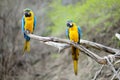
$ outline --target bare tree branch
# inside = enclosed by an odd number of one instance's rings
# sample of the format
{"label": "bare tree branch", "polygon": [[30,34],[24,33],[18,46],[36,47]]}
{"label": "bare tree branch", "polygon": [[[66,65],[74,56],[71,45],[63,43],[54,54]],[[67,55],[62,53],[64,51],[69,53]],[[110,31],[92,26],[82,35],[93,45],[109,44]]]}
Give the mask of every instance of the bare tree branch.
{"label": "bare tree branch", "polygon": [[117,74],[119,76],[120,67],[117,71],[117,73],[113,75],[114,76],[110,79],[113,80],[114,80],[114,79],[116,76]]}
{"label": "bare tree branch", "polygon": [[[68,44],[61,44],[61,43],[65,43],[68,42],[69,40],[66,40],[66,39],[58,39],[58,38],[54,38],[54,41],[52,39],[53,39],[53,37],[41,37],[41,36],[36,36],[37,35],[29,34],[30,37],[33,37],[34,39],[37,39],[39,40],[46,43],[47,45],[50,45],[53,46],[54,45],[54,47],[56,47],[56,44],[59,45],[58,47],[59,47],[59,49],[64,49],[64,48],[67,48],[70,47],[70,45],[68,45],[69,43]],[[82,40],[81,38],[80,43],[80,44],[88,47],[92,47],[100,50],[102,50],[111,54],[117,54],[117,53],[120,53],[120,50],[114,48],[108,47],[101,44],[95,43],[95,42],[91,42],[92,41]],[[57,40],[57,41],[56,40]],[[52,41],[52,42],[51,42]],[[56,43],[57,42],[57,43]]]}
{"label": "bare tree branch", "polygon": [[[29,34],[27,35],[33,39],[35,39],[45,43],[45,44],[53,46],[59,48],[66,48],[70,46],[73,46],[79,49],[80,49],[81,52],[83,52],[90,57],[100,64],[107,64],[107,62],[106,58],[102,57],[99,56],[89,50],[84,47],[85,46],[79,45],[69,40],[63,39],[52,37],[43,37],[32,34]],[[108,59],[113,59],[111,61],[118,59],[120,59],[120,55],[114,55],[111,57],[112,56],[108,56],[107,55]],[[107,50],[113,49],[111,51],[117,52],[116,51],[120,52],[119,51],[119,50],[111,48],[108,49],[108,47],[103,46],[106,48],[107,48]],[[82,44],[83,41],[85,44],[84,40],[80,42],[82,43],[80,44]],[[93,42],[91,42],[94,44],[97,44]],[[101,45],[99,46],[98,44],[97,46],[101,47]],[[91,45],[90,42],[89,45]],[[86,44],[87,46],[87,41]],[[102,47],[101,49],[103,49]]]}
{"label": "bare tree branch", "polygon": [[104,66],[105,65],[102,65],[99,71],[97,71],[93,79],[91,80],[96,80],[97,78],[101,72]]}
{"label": "bare tree branch", "polygon": [[115,75],[117,76],[116,77],[120,80],[120,76],[118,75],[117,74],[118,74],[115,68],[108,58],[106,57],[105,57],[107,61],[108,66],[110,67],[114,74]]}
{"label": "bare tree branch", "polygon": [[88,47],[92,47],[97,49],[102,50],[111,54],[115,54],[119,52],[120,50],[109,47],[105,46],[104,45],[93,42],[85,40],[82,40],[80,41],[82,45],[84,45]]}

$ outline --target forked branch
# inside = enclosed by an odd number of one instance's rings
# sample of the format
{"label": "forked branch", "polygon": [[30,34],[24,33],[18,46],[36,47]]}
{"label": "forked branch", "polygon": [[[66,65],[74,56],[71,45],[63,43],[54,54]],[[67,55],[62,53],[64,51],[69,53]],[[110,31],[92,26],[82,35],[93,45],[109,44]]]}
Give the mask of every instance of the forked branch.
{"label": "forked branch", "polygon": [[80,51],[84,53],[93,59],[100,64],[107,64],[107,62],[106,58],[102,57],[99,56],[89,50],[84,47],[84,45],[87,46],[95,47],[95,48],[106,51],[107,52],[115,54],[115,55],[110,56],[106,56],[113,61],[119,59],[120,59],[120,55],[118,54],[120,54],[120,50],[108,47],[105,46],[100,44],[84,40],[81,40],[81,45],[79,45],[71,41],[66,39],[62,39],[54,37],[46,37],[38,36],[33,34],[29,34],[27,35],[33,39],[39,40],[40,41],[48,45],[50,45],[60,49],[65,49],[71,46],[71,45],[79,49],[80,49]]}

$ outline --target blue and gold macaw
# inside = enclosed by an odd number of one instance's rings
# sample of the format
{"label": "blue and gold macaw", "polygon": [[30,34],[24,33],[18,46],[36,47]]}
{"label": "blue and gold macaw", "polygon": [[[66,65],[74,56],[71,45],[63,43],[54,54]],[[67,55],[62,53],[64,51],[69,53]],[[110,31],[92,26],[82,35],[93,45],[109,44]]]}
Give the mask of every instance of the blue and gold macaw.
{"label": "blue and gold macaw", "polygon": [[[70,40],[75,42],[76,43],[80,44],[81,34],[82,36],[81,28],[76,26],[76,25],[73,21],[69,20],[71,21],[67,21],[67,25],[68,29],[66,29],[66,35],[69,39]],[[79,53],[79,49],[78,49],[73,46],[72,47],[72,56],[74,67],[74,72],[76,76],[78,72],[78,63]]]}
{"label": "blue and gold macaw", "polygon": [[24,10],[24,16],[22,18],[22,32],[24,35],[25,40],[24,49],[24,53],[25,51],[29,52],[30,50],[30,38],[31,37],[27,36],[26,32],[33,33],[33,32],[36,27],[36,17],[31,9],[27,8],[25,9]]}

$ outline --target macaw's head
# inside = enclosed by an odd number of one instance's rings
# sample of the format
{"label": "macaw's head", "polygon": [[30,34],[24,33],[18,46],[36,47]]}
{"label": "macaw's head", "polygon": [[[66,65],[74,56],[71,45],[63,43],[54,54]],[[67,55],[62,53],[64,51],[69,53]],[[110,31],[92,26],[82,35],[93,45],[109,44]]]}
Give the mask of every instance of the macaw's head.
{"label": "macaw's head", "polygon": [[31,14],[32,10],[28,8],[26,8],[25,10],[24,8],[24,13],[25,17],[31,17],[33,15]]}
{"label": "macaw's head", "polygon": [[66,23],[67,27],[71,28],[72,26],[73,28],[73,22],[74,21],[71,20],[67,21],[67,25]]}

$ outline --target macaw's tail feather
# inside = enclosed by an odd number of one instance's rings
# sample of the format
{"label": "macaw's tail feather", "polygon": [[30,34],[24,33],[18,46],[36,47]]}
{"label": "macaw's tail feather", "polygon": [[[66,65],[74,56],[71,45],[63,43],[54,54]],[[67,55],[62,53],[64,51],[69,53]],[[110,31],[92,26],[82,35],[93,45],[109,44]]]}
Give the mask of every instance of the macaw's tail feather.
{"label": "macaw's tail feather", "polygon": [[74,68],[74,72],[76,76],[78,72],[78,60],[73,60]]}
{"label": "macaw's tail feather", "polygon": [[30,41],[25,41],[24,46],[24,53],[25,51],[29,52],[30,50]]}
{"label": "macaw's tail feather", "polygon": [[74,72],[76,76],[78,72],[78,63],[79,53],[79,49],[76,48],[72,46],[72,56],[74,68]]}

